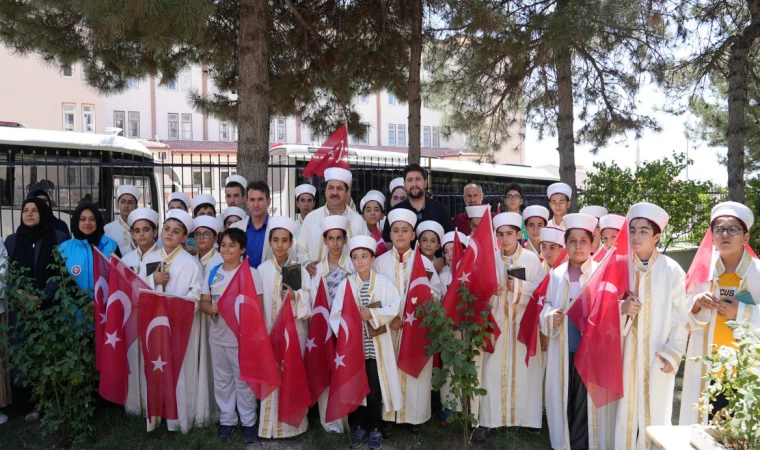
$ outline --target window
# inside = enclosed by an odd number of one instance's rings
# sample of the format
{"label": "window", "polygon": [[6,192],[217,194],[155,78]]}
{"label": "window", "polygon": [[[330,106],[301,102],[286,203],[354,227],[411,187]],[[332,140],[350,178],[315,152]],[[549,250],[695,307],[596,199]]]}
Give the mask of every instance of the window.
{"label": "window", "polygon": [[229,140],[230,135],[229,134],[229,124],[225,122],[220,122],[219,125],[219,140],[221,141],[225,141]]}
{"label": "window", "polygon": [[128,137],[133,138],[140,138],[140,113],[132,111],[128,113],[129,123],[129,128]]}
{"label": "window", "polygon": [[220,180],[224,181],[230,176],[236,175],[236,171],[234,170],[230,171],[227,169],[221,169],[220,172]]}
{"label": "window", "polygon": [[181,127],[182,135],[182,139],[187,140],[193,140],[192,129],[192,114],[181,114],[182,122]]}
{"label": "window", "polygon": [[82,105],[83,127],[82,131],[86,133],[95,133],[95,111],[93,105]]}
{"label": "window", "polygon": [[64,78],[73,78],[74,76],[74,70],[72,65],[64,65],[61,69],[61,77]]}
{"label": "window", "polygon": [[404,146],[406,145],[405,136],[405,125],[399,124],[397,126],[397,140],[398,146]]}
{"label": "window", "polygon": [[134,78],[129,78],[128,80],[128,84],[129,88],[133,89],[137,89],[139,86],[138,80]]}
{"label": "window", "polygon": [[168,139],[179,139],[179,114],[175,113],[168,113]]}
{"label": "window", "polygon": [[86,80],[87,78],[86,70],[84,65],[83,63],[80,67],[80,77],[82,80]]}
{"label": "window", "polygon": [[63,131],[75,131],[75,104],[63,104]]}
{"label": "window", "polygon": [[123,136],[126,135],[125,130],[125,111],[114,111],[113,120],[113,124],[114,128],[118,128],[121,130],[119,134]]}
{"label": "window", "polygon": [[233,125],[231,125],[231,136],[232,136],[231,140],[233,141],[237,141],[238,139],[237,126]]}
{"label": "window", "polygon": [[427,126],[426,126],[424,127],[423,128],[423,147],[430,147],[431,145],[431,127]]}
{"label": "window", "polygon": [[365,104],[368,103],[368,94],[364,92],[363,91],[360,95],[360,102]]}
{"label": "window", "polygon": [[211,188],[212,182],[212,173],[210,168],[204,168],[200,169],[193,169],[193,189],[198,188]]}
{"label": "window", "polygon": [[168,90],[173,91],[177,91],[177,80],[175,79],[173,79],[169,81],[167,85]]}
{"label": "window", "polygon": [[275,133],[274,126],[274,120],[270,120],[269,127],[269,141],[271,144],[274,140],[274,131]]}
{"label": "window", "polygon": [[395,102],[395,98],[394,94],[389,92],[388,95],[388,104],[393,105]]}
{"label": "window", "polygon": [[286,123],[286,119],[281,117],[282,118],[276,118],[270,121],[270,126],[269,139],[270,143],[279,142],[283,143],[287,141]]}
{"label": "window", "polygon": [[390,124],[388,125],[389,129],[389,146],[395,146],[396,144],[396,128],[395,124]]}
{"label": "window", "polygon": [[440,147],[439,136],[439,127],[432,127],[432,146],[435,147]]}
{"label": "window", "polygon": [[190,69],[184,69],[180,74],[180,89],[182,92],[186,92],[190,90],[191,84],[191,74]]}

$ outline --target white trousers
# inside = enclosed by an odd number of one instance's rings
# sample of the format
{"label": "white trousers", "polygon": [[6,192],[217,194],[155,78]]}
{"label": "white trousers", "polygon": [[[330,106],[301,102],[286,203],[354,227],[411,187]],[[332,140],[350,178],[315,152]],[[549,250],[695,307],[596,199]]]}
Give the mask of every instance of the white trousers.
{"label": "white trousers", "polygon": [[320,417],[320,421],[325,431],[335,433],[342,433],[348,430],[347,418],[340,419],[331,422],[325,423],[326,410],[327,406],[330,388],[328,386],[319,398],[318,401],[318,405]]}
{"label": "white trousers", "polygon": [[214,394],[217,404],[220,409],[220,425],[236,426],[238,422],[238,412],[243,426],[254,426],[257,419],[257,401],[254,394],[245,382],[240,380],[240,372],[238,360],[238,347],[228,347],[217,345],[211,342],[211,357],[213,366],[214,388]]}

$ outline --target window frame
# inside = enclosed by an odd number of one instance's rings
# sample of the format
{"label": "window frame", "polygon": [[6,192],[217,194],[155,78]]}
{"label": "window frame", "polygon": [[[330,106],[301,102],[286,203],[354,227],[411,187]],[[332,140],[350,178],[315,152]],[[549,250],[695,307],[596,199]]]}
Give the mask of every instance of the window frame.
{"label": "window frame", "polygon": [[[127,111],[127,124],[128,126],[127,137],[132,138],[140,138],[141,127],[140,120],[140,111]],[[135,136],[132,131],[132,126],[133,121],[137,124]],[[132,117],[135,113],[136,117],[134,120]]]}
{"label": "window frame", "polygon": [[[113,128],[119,128],[123,131],[120,132],[122,136],[126,136],[127,126],[127,116],[125,111],[113,110]],[[118,120],[117,115],[119,112],[121,115],[121,126],[116,125]]]}
{"label": "window frame", "polygon": [[[167,135],[168,139],[173,140],[178,140],[180,136],[180,120],[179,113],[167,113],[167,124],[168,126],[167,131]],[[174,118],[175,126],[174,131],[174,135],[172,135],[172,115]]]}
{"label": "window frame", "polygon": [[389,138],[388,145],[391,146],[396,146],[397,139],[396,138],[396,125],[394,124],[388,124],[388,140]]}
{"label": "window frame", "polygon": [[176,92],[178,91],[178,87],[179,83],[177,79],[172,79],[168,81],[167,86],[167,90],[171,91]]}
{"label": "window frame", "polygon": [[135,78],[128,78],[127,84],[130,89],[138,89],[139,87],[139,81]]}
{"label": "window frame", "polygon": [[422,141],[423,143],[422,147],[432,147],[432,142],[431,127],[429,126],[423,126],[423,134],[422,132],[423,137]]}
{"label": "window frame", "polygon": [[396,144],[400,147],[403,147],[407,145],[406,142],[406,128],[405,124],[397,124],[396,128],[397,130],[397,136],[396,140],[398,144]]}
{"label": "window frame", "polygon": [[[75,78],[75,72],[74,65],[68,64],[70,65],[65,65],[61,66],[60,73],[61,78],[70,79],[71,79]],[[64,71],[68,68],[71,72],[72,73],[70,75],[66,75]]]}
{"label": "window frame", "polygon": [[440,128],[436,126],[432,126],[434,127],[431,127],[431,141],[432,147],[437,148],[441,147],[440,146]]}
{"label": "window frame", "polygon": [[[76,131],[76,103],[62,103],[62,131]],[[67,114],[70,114],[71,118],[71,129],[67,129]],[[68,110],[67,112],[67,108],[71,108]]]}
{"label": "window frame", "polygon": [[192,75],[191,70],[188,68],[181,71],[179,75],[178,86],[180,92],[187,92],[191,89],[192,85]]}
{"label": "window frame", "polygon": [[230,124],[226,122],[220,120],[219,125],[219,140],[222,141],[229,141],[230,139]]}
{"label": "window frame", "polygon": [[[193,140],[192,114],[187,114],[183,113],[180,117],[180,135],[182,140]],[[185,130],[185,124],[189,124],[189,130]],[[187,135],[186,131],[189,131],[189,137],[186,137]],[[188,121],[184,120],[189,117]]]}
{"label": "window frame", "polygon": [[[91,104],[81,104],[82,112],[82,133],[96,133],[96,122],[95,105]],[[91,124],[92,130],[86,130],[87,122],[87,118],[88,114],[91,118]],[[85,111],[89,108],[89,112]]]}

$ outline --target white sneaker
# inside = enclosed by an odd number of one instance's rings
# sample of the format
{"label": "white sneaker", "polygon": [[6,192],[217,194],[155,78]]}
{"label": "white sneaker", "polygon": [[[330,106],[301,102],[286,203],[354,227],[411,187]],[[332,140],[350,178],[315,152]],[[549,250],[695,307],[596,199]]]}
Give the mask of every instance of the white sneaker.
{"label": "white sneaker", "polygon": [[1,412],[0,413],[0,424],[3,424],[7,422],[9,418],[8,417],[8,416]]}

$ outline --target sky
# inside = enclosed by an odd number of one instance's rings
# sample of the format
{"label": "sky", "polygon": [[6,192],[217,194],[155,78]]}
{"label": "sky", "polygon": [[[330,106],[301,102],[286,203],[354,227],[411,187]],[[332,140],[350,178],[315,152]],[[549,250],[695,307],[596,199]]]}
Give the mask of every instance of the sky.
{"label": "sky", "polygon": [[[693,139],[689,144],[685,135],[686,124],[689,119],[688,113],[676,116],[658,110],[668,99],[657,87],[645,86],[639,94],[640,103],[638,112],[652,116],[661,124],[662,132],[645,131],[639,142],[641,161],[654,160],[672,156],[673,152],[684,153],[689,149],[689,158],[695,162],[688,170],[688,179],[709,180],[724,186],[728,183],[726,168],[718,163],[718,154],[726,155],[726,148],[712,148],[701,142]],[[576,165],[582,165],[588,170],[592,168],[593,162],[614,162],[623,167],[635,167],[637,144],[635,138],[631,133],[623,143],[612,143],[594,155],[590,151],[590,145],[576,145]],[[526,131],[525,153],[526,157],[525,164],[532,166],[539,166],[547,164],[559,165],[559,155],[557,151],[557,136],[549,136],[539,141],[537,131],[529,127]],[[686,172],[680,176],[686,178]],[[619,136],[617,140],[623,140]]]}

